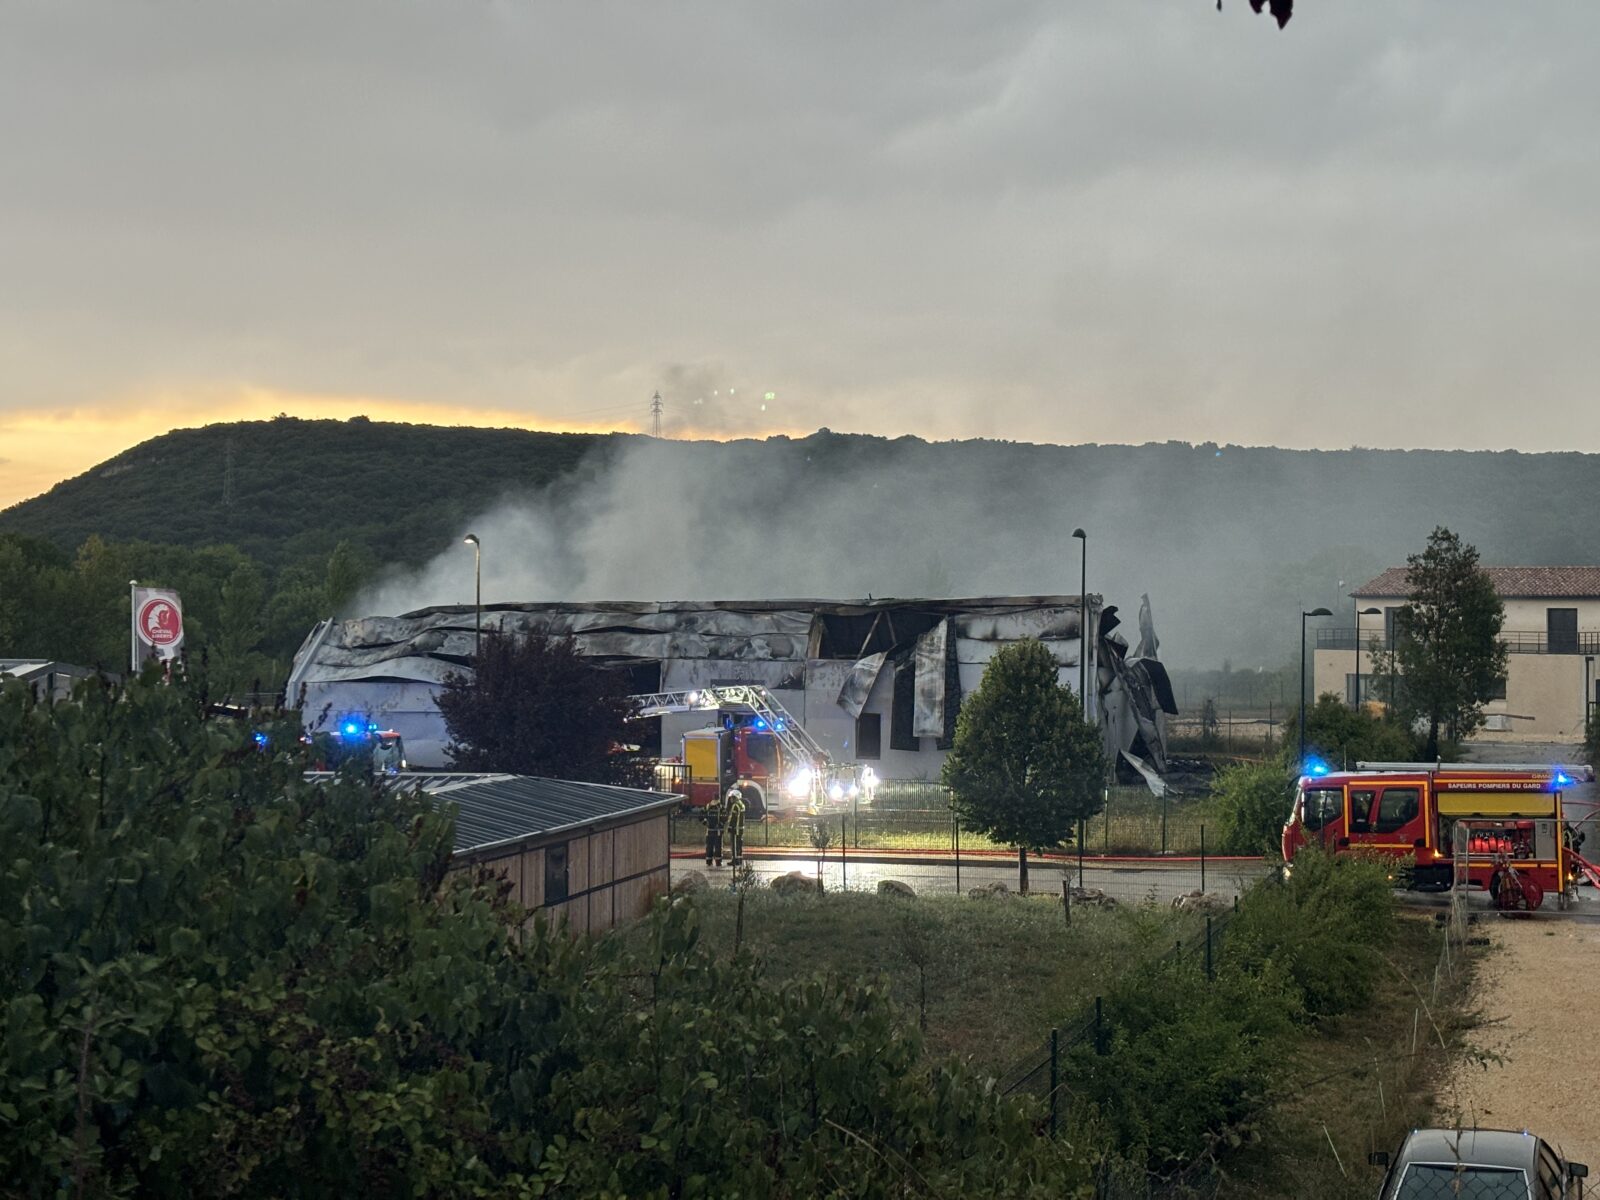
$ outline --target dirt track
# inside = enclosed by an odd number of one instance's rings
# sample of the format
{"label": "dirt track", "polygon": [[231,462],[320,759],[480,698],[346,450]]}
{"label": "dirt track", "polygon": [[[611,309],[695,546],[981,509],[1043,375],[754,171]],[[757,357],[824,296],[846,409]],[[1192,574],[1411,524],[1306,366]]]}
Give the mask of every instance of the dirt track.
{"label": "dirt track", "polygon": [[1474,930],[1488,932],[1492,944],[1479,963],[1473,999],[1484,1022],[1471,1039],[1479,1048],[1502,1056],[1502,1062],[1461,1064],[1454,1073],[1448,1093],[1440,1098],[1442,1109],[1457,1108],[1462,1124],[1527,1130],[1545,1137],[1571,1158],[1600,1169],[1600,1119],[1588,1099],[1588,1090],[1600,1073],[1600,1041],[1595,1028],[1593,997],[1600,980],[1600,926],[1587,922],[1485,919]]}

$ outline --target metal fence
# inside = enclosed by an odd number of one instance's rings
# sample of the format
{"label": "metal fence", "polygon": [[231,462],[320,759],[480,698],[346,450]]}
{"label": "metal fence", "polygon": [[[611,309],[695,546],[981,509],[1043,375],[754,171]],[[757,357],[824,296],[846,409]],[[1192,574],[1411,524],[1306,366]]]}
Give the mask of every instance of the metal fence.
{"label": "metal fence", "polygon": [[[827,832],[829,849],[856,851],[973,851],[1010,849],[961,827],[943,789],[915,798],[941,802],[925,807],[897,807],[892,805],[846,806],[813,814],[794,814],[746,823],[745,844],[752,848],[814,849],[813,832],[820,826]],[[1205,853],[1205,827],[1211,812],[1205,802],[1159,799],[1134,789],[1114,789],[1109,793],[1104,810],[1084,823],[1081,848],[1088,854],[1193,855]],[[702,814],[684,811],[674,818],[672,845],[684,848],[704,844],[705,826]],[[1075,840],[1067,849],[1078,848]]]}

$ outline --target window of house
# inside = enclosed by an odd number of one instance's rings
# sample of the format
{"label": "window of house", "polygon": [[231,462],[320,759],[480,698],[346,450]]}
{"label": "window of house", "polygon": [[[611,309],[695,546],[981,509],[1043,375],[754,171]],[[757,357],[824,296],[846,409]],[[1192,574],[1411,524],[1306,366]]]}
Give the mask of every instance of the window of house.
{"label": "window of house", "polygon": [[882,714],[863,712],[856,719],[856,759],[861,760],[875,760],[881,758],[882,724]]}
{"label": "window of house", "polygon": [[1574,608],[1547,608],[1547,640],[1549,652],[1553,654],[1574,654],[1578,652],[1578,610]]}
{"label": "window of house", "polygon": [[1505,700],[1507,696],[1507,681],[1503,678],[1498,681],[1489,684],[1485,693],[1485,700]]}
{"label": "window of house", "polygon": [[1350,808],[1351,814],[1350,833],[1363,833],[1370,832],[1371,815],[1376,792],[1371,790],[1351,790],[1350,795]]}
{"label": "window of house", "polygon": [[1417,818],[1420,807],[1419,789],[1413,788],[1386,788],[1380,800],[1374,830],[1378,833],[1391,833],[1399,830]]}
{"label": "window of house", "polygon": [[1399,632],[1397,621],[1398,615],[1401,610],[1401,606],[1387,606],[1383,609],[1385,646],[1390,648],[1394,645]]}
{"label": "window of house", "polygon": [[544,848],[544,886],[543,901],[545,905],[560,903],[568,898],[568,843],[560,843]]}

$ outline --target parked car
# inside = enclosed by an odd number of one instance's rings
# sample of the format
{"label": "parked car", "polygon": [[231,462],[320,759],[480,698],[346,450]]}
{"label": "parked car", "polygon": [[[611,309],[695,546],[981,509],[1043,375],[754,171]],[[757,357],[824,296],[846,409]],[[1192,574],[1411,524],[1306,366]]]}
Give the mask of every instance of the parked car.
{"label": "parked car", "polygon": [[1387,1168],[1379,1194],[1380,1200],[1581,1200],[1588,1166],[1565,1160],[1546,1141],[1526,1131],[1417,1129],[1408,1135],[1392,1159],[1386,1152],[1371,1155],[1370,1163]]}

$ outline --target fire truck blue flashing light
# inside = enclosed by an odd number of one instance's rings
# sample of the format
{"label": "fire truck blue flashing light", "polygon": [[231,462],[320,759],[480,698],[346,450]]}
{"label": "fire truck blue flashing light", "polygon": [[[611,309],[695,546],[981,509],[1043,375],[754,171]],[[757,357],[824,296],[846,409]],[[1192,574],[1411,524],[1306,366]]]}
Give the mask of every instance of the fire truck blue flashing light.
{"label": "fire truck blue flashing light", "polygon": [[1555,788],[1559,788],[1571,785],[1575,781],[1563,772],[1558,771],[1555,775],[1552,782]]}
{"label": "fire truck blue flashing light", "polygon": [[263,732],[256,732],[253,736],[254,743],[261,747],[266,747],[269,743],[268,735]]}
{"label": "fire truck blue flashing light", "polygon": [[760,731],[765,731],[768,727],[768,722],[763,718],[758,718],[755,723],[755,728]]}
{"label": "fire truck blue flashing light", "polygon": [[1321,777],[1330,774],[1330,768],[1327,763],[1314,757],[1306,759],[1304,766],[1305,774],[1312,777]]}

